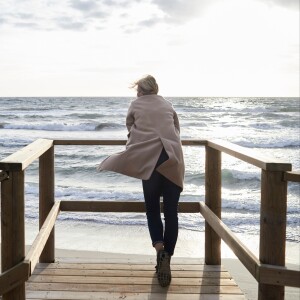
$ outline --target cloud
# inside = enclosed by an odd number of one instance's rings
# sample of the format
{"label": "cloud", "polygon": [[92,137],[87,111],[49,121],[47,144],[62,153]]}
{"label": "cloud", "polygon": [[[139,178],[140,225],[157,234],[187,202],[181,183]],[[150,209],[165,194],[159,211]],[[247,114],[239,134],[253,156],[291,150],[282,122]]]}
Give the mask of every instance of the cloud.
{"label": "cloud", "polygon": [[33,22],[33,17],[34,15],[30,13],[13,13],[8,12],[0,14],[0,25],[9,24],[13,24],[14,26],[21,27],[24,25],[24,27],[32,28],[37,27],[38,24],[35,22]]}
{"label": "cloud", "polygon": [[119,4],[115,2],[117,1],[110,0],[107,0],[103,1],[104,4],[108,6],[115,6]]}
{"label": "cloud", "polygon": [[86,1],[78,0],[72,0],[71,3],[70,2],[72,8],[85,12],[88,11],[88,12],[90,11],[98,8],[98,6],[95,1],[91,0],[84,0]]}
{"label": "cloud", "polygon": [[268,4],[278,5],[286,8],[299,10],[299,0],[260,0],[260,1],[265,3]]}
{"label": "cloud", "polygon": [[59,17],[61,18],[57,18],[54,20],[56,24],[57,25],[61,28],[63,29],[70,30],[81,30],[85,29],[85,25],[86,26],[84,22],[74,21],[72,18],[68,17]]}
{"label": "cloud", "polygon": [[139,22],[138,25],[138,26],[147,27],[152,27],[162,22],[162,19],[154,16],[154,17],[147,19],[144,20]]}
{"label": "cloud", "polygon": [[98,25],[93,21],[108,17],[108,13],[99,7],[100,1],[88,0],[72,0],[61,2],[57,0],[53,1],[44,0],[38,1],[36,5],[33,1],[24,1],[20,2],[15,0],[3,3],[0,3],[0,26],[5,25],[19,29],[48,30],[62,29],[73,30],[85,30],[91,26]]}
{"label": "cloud", "polygon": [[153,5],[154,4],[161,10],[165,13],[166,17],[166,21],[174,23],[185,23],[200,15],[209,8],[218,3],[220,0],[190,0],[189,1],[183,0],[152,0]]}
{"label": "cloud", "polygon": [[94,12],[90,12],[87,16],[93,18],[98,18],[96,19],[102,18],[100,19],[108,17],[110,15],[106,12],[102,11],[92,11]]}
{"label": "cloud", "polygon": [[[186,23],[196,18],[198,18],[216,5],[221,4],[226,5],[226,1],[216,0],[168,0],[152,0],[152,3],[158,7],[165,15],[165,21],[171,23],[175,24],[179,24]],[[269,5],[275,5],[290,9],[294,9],[299,10],[299,0],[257,0],[258,2]]]}
{"label": "cloud", "polygon": [[31,13],[17,13],[14,15],[16,18],[28,20],[29,19],[31,19],[35,16]]}
{"label": "cloud", "polygon": [[12,24],[14,25],[14,26],[22,28],[29,28],[38,29],[39,27],[38,23],[30,22],[16,22]]}
{"label": "cloud", "polygon": [[72,0],[70,4],[71,7],[76,10],[82,12],[80,13],[84,14],[85,18],[103,18],[108,16],[108,13],[106,12],[98,6],[97,2],[92,0],[84,0],[86,1],[78,0]]}
{"label": "cloud", "polygon": [[0,25],[5,24],[6,23],[6,19],[5,18],[0,16]]}
{"label": "cloud", "polygon": [[[115,28],[119,27],[122,31],[126,30],[134,32],[148,27],[152,27],[164,20],[161,11],[149,0],[100,0],[69,0],[65,1],[53,0],[41,0],[37,2],[31,0],[27,1],[11,0],[9,1],[0,3],[0,26],[3,27],[5,25],[18,29],[22,28],[36,30],[49,30],[64,29],[77,31],[78,30],[87,30],[90,28],[94,28],[98,30],[105,30],[108,23],[114,24]],[[155,13],[151,13],[153,8],[160,12],[160,19]],[[139,11],[135,13],[137,7]],[[142,13],[147,10],[147,14]]]}

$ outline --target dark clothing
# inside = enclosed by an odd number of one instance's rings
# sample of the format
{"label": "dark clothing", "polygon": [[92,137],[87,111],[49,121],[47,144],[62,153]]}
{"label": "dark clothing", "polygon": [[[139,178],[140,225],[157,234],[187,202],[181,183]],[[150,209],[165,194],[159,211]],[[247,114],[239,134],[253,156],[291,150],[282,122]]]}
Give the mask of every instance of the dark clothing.
{"label": "dark clothing", "polygon": [[[153,245],[161,241],[164,245],[164,249],[168,252],[170,256],[173,255],[178,235],[178,204],[180,195],[182,188],[178,186],[159,173],[155,170],[158,166],[168,159],[168,156],[164,148],[163,148],[155,168],[150,178],[142,181],[144,194],[148,226]],[[163,198],[164,210],[165,229],[164,231],[160,208],[160,198],[161,194]]]}

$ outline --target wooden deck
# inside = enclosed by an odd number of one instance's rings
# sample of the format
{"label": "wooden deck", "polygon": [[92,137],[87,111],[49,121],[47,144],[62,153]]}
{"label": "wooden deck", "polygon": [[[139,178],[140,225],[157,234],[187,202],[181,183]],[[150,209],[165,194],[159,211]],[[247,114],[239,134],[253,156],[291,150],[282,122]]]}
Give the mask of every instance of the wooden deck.
{"label": "wooden deck", "polygon": [[159,287],[154,268],[155,264],[154,259],[135,260],[131,258],[127,259],[100,259],[84,261],[79,259],[73,259],[67,258],[61,259],[56,263],[42,264],[37,264],[33,274],[26,284],[26,299],[72,299],[76,300],[91,299],[124,299],[131,300],[135,299],[170,300],[198,299],[209,300],[217,299],[228,300],[237,300],[246,299],[244,295],[231,276],[222,266],[212,266],[204,265],[201,260],[191,259],[175,258],[171,265],[172,269],[172,281],[170,286],[166,288]]}

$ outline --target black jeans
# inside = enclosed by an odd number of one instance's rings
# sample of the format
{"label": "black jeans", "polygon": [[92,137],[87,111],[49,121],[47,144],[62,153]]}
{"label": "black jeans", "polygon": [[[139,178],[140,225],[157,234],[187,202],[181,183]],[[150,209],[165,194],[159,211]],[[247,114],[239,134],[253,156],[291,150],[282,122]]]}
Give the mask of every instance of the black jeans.
{"label": "black jeans", "polygon": [[[164,245],[164,249],[171,255],[173,255],[178,235],[178,205],[180,194],[182,190],[181,188],[156,171],[154,170],[149,180],[142,180],[148,226],[153,246],[158,242],[162,242]],[[168,156],[164,148],[163,148],[155,168],[168,159]],[[160,204],[160,198],[161,194],[163,197],[164,211],[165,229],[164,229],[161,217]]]}

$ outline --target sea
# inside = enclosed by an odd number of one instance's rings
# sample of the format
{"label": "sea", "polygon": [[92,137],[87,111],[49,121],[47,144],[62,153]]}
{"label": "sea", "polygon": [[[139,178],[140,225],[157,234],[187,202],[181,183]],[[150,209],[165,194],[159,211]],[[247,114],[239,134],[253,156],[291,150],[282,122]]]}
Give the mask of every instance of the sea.
{"label": "sea", "polygon": [[[202,140],[221,139],[257,151],[263,155],[291,163],[294,170],[300,170],[300,98],[253,98],[241,97],[237,98],[223,97],[164,97],[173,104],[180,121],[182,139],[198,139]],[[24,97],[9,98],[1,97],[0,102],[0,160],[17,151],[39,138],[55,139],[127,139],[125,120],[129,104],[135,98],[127,97]],[[143,201],[141,180],[110,172],[97,172],[97,165],[109,155],[124,150],[124,146],[55,146],[55,200]],[[259,235],[261,169],[222,153],[222,220],[234,233],[255,236]],[[201,146],[183,146],[186,169],[184,187],[180,201],[205,201],[205,149]],[[63,226],[72,226],[79,223],[83,226],[106,225],[129,225],[135,228],[147,226],[145,215],[132,213],[76,213],[60,214],[57,222]],[[38,159],[25,170],[25,217],[27,223],[36,223],[38,219]],[[300,183],[289,182],[287,202],[287,241],[299,244],[300,196]],[[180,214],[179,221],[180,229],[204,232],[204,220],[197,214]]]}

